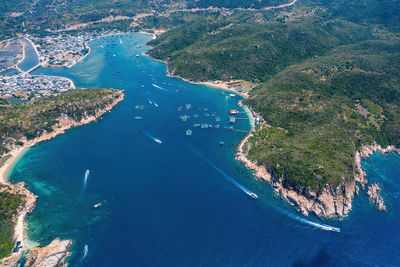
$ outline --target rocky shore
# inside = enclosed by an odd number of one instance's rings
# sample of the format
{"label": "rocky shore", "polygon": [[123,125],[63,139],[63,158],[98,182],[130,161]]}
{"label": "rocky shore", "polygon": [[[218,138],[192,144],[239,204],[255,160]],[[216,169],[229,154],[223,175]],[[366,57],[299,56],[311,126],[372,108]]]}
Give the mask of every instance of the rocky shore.
{"label": "rocky shore", "polygon": [[386,207],[384,203],[384,201],[380,193],[381,193],[381,189],[378,183],[377,183],[370,185],[368,188],[367,195],[371,203],[372,202],[374,204],[379,211],[386,212]]}
{"label": "rocky shore", "polygon": [[[48,140],[55,137],[60,134],[73,127],[77,127],[95,121],[101,116],[112,109],[116,105],[124,99],[124,95],[121,91],[119,97],[114,99],[112,103],[101,109],[96,110],[94,115],[88,115],[79,121],[75,121],[66,115],[62,115],[58,120],[58,123],[53,127],[53,131],[49,133],[45,132],[39,137],[29,141],[25,139],[21,140],[24,145],[11,147],[10,157],[4,165],[0,169],[0,183],[8,185],[14,192],[24,196],[25,200],[25,204],[21,208],[15,221],[15,239],[21,242],[22,249],[6,258],[0,259],[0,266],[16,266],[23,253],[27,248],[26,244],[25,221],[27,216],[34,209],[37,197],[25,188],[24,183],[10,184],[6,181],[6,175],[9,168],[13,165],[26,149],[35,145],[40,142]],[[49,245],[42,248],[34,248],[29,251],[26,256],[31,264],[27,264],[24,266],[44,266],[48,267],[63,266],[65,261],[70,255],[68,249],[73,242],[69,240],[61,240],[57,238]]]}
{"label": "rocky shore", "polygon": [[68,265],[65,263],[66,259],[72,254],[69,250],[72,244],[72,240],[63,240],[56,238],[48,246],[42,247],[37,247],[30,250],[25,256],[25,266],[45,267],[54,266],[64,266]]}
{"label": "rocky shore", "polygon": [[[36,204],[37,197],[32,193],[25,188],[25,183],[21,182],[16,184],[8,184],[6,190],[10,193],[14,194],[19,195],[24,198],[24,203],[19,209],[17,215],[14,219],[15,221],[15,225],[14,236],[15,240],[20,241],[22,248],[25,248],[26,245],[24,241],[24,225],[26,217],[32,212]],[[13,253],[8,257],[0,260],[0,266],[14,266],[18,261],[21,257],[23,253],[23,249],[21,249],[17,253]]]}
{"label": "rocky shore", "polygon": [[[342,185],[336,188],[331,188],[327,184],[319,196],[314,191],[306,190],[302,193],[299,193],[293,189],[284,187],[282,178],[273,177],[264,166],[252,161],[246,157],[251,145],[247,140],[253,135],[250,133],[242,139],[237,149],[236,159],[244,164],[246,168],[254,171],[253,175],[257,178],[262,179],[270,183],[275,193],[289,203],[297,208],[303,214],[307,216],[312,213],[320,217],[329,218],[335,218],[342,219],[348,215],[352,208],[352,203],[353,197],[359,193],[359,188],[357,184],[358,182],[363,190],[368,182],[365,178],[366,174],[361,165],[361,158],[367,158],[379,150],[383,154],[393,151],[399,153],[400,151],[393,146],[390,146],[384,149],[378,145],[374,144],[367,146],[363,146],[355,156],[355,164],[357,171],[352,182]],[[380,192],[379,185],[371,185],[369,189],[370,200],[376,205],[379,210],[386,211]],[[269,127],[267,124],[262,127]]]}

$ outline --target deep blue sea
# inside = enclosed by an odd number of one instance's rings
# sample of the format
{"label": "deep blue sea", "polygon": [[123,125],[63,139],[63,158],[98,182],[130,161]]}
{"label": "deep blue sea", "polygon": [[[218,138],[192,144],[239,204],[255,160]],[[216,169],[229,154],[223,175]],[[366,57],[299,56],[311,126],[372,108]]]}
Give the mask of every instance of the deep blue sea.
{"label": "deep blue sea", "polygon": [[[231,98],[228,93],[204,86],[190,84],[178,79],[166,77],[166,65],[140,54],[149,48],[144,45],[151,37],[140,33],[95,39],[91,44],[92,54],[71,69],[36,69],[34,73],[57,75],[71,78],[78,87],[110,87],[125,90],[126,99],[97,122],[70,130],[65,134],[31,148],[14,167],[10,174],[12,182],[25,181],[32,192],[39,196],[37,206],[28,220],[28,237],[44,246],[56,237],[73,239],[71,266],[352,266],[395,266],[400,264],[400,156],[392,154],[383,158],[378,154],[363,162],[369,180],[381,182],[388,209],[386,214],[379,213],[368,201],[364,190],[353,202],[354,210],[342,223],[334,220],[325,221],[312,217],[304,218],[290,206],[275,196],[267,183],[257,180],[239,163],[234,160],[235,148],[246,132],[226,130],[229,109],[236,108],[239,96]],[[341,228],[340,232],[328,231],[310,224],[305,220]],[[245,131],[250,129],[249,120],[239,120],[234,128]],[[193,127],[195,123],[219,124],[221,128],[203,129]],[[245,191],[256,193],[260,198],[252,199]],[[178,117],[183,115],[191,116],[185,123]],[[192,129],[192,136],[185,136],[186,129]],[[92,206],[97,203],[103,203],[97,210]],[[85,170],[90,171],[85,184]],[[141,115],[141,121],[134,118]],[[222,121],[215,121],[218,115]],[[144,109],[134,108],[143,105]],[[218,145],[221,140],[225,146]],[[186,104],[192,105],[186,110]]]}

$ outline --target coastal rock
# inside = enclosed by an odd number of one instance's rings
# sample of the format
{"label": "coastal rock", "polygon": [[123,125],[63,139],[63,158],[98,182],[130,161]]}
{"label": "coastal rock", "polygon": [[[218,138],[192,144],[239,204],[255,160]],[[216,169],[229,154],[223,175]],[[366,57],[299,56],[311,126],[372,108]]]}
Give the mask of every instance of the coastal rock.
{"label": "coastal rock", "polygon": [[[250,138],[253,134],[249,134],[242,140],[237,149],[236,160],[240,161],[249,169],[254,170],[254,177],[263,179],[272,185],[274,192],[289,203],[298,208],[301,213],[307,216],[311,213],[313,213],[318,216],[328,218],[337,218],[341,219],[348,215],[352,207],[352,201],[356,188],[356,183],[354,182],[341,186],[333,190],[327,186],[324,188],[323,192],[319,195],[308,189],[304,194],[284,187],[282,179],[273,179],[271,175],[264,166],[259,165],[245,157],[250,147],[246,146],[248,138]],[[363,176],[360,176],[360,182]]]}
{"label": "coastal rock", "polygon": [[63,240],[56,238],[47,246],[43,247],[38,247],[34,248],[27,253],[25,257],[25,262],[26,260],[25,266],[40,267],[46,267],[67,266],[65,261],[72,253],[68,250],[72,244],[72,240]]}
{"label": "coastal rock", "polygon": [[[366,174],[361,165],[361,159],[368,157],[380,150],[383,155],[393,151],[400,154],[400,150],[393,146],[389,146],[384,149],[375,143],[371,145],[364,146],[356,153],[354,158],[356,170],[353,181],[346,184],[340,185],[337,189],[332,189],[327,184],[320,195],[308,189],[299,191],[283,187],[282,178],[276,179],[268,172],[264,166],[260,165],[256,162],[253,162],[246,157],[250,147],[248,140],[252,135],[251,133],[244,137],[238,147],[236,155],[236,159],[244,164],[246,168],[254,170],[254,177],[263,179],[271,184],[274,192],[289,203],[298,208],[301,213],[307,216],[312,213],[320,217],[329,218],[337,218],[342,219],[348,215],[352,208],[352,202],[354,195],[359,193],[359,188],[356,183],[360,183],[362,190],[368,182],[365,178]],[[379,185],[375,184],[368,188],[368,195],[370,199],[377,207],[380,211],[387,211],[380,193]]]}
{"label": "coastal rock", "polygon": [[381,193],[381,189],[378,183],[377,183],[370,185],[368,188],[367,194],[370,201],[371,202],[376,206],[379,211],[386,212],[386,207],[384,203],[384,201],[380,193]]}

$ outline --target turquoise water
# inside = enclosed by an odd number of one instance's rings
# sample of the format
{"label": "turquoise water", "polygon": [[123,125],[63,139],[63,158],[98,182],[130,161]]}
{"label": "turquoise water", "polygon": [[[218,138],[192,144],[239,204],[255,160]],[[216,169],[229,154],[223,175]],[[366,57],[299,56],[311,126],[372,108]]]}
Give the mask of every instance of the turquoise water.
{"label": "turquoise water", "polygon": [[[56,237],[74,239],[70,266],[302,266],[397,265],[400,260],[399,233],[400,186],[397,182],[400,172],[400,158],[396,155],[381,157],[378,153],[363,163],[369,179],[382,182],[389,210],[387,214],[378,213],[366,200],[365,191],[353,201],[354,211],[343,221],[322,221],[314,217],[305,218],[296,213],[291,207],[273,195],[268,184],[252,177],[250,172],[234,160],[235,147],[246,132],[226,130],[229,109],[235,108],[239,97],[230,98],[227,93],[203,86],[189,84],[177,79],[166,77],[165,65],[140,54],[148,48],[143,45],[151,38],[147,35],[135,34],[97,39],[91,43],[92,53],[87,59],[70,69],[37,69],[33,73],[60,75],[73,79],[77,87],[111,87],[125,90],[126,99],[97,122],[74,129],[47,142],[41,143],[28,151],[10,173],[12,181],[26,181],[29,189],[39,196],[37,206],[29,219],[28,234],[30,239],[44,245]],[[221,116],[220,129],[206,129],[194,128],[193,123],[217,124],[215,117]],[[327,231],[309,224],[307,220],[340,228],[341,232]],[[235,128],[246,131],[250,129],[249,120],[238,120]],[[190,118],[184,123],[178,117],[184,114],[192,116],[195,112],[199,118]],[[258,199],[251,198],[245,191],[257,193]],[[191,137],[184,136],[187,129],[194,131]],[[136,105],[145,105],[144,110],[135,110]],[[93,209],[95,203],[103,203],[99,209]],[[85,170],[91,170],[88,174],[85,184]],[[186,111],[185,104],[191,104],[191,108]],[[135,120],[135,116],[142,116],[142,120]],[[219,141],[224,141],[225,146],[219,146]]]}

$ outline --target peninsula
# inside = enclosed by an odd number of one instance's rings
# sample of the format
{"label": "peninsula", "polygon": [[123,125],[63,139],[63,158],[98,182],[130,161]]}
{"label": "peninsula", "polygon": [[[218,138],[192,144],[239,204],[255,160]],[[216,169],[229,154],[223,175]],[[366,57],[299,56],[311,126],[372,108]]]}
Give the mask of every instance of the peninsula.
{"label": "peninsula", "polygon": [[[297,2],[283,10],[266,12],[246,12],[247,20],[241,18],[244,13],[210,12],[203,14],[173,13],[167,18],[144,22],[144,26],[169,30],[149,43],[152,47],[147,54],[168,63],[168,74],[193,82],[219,86],[232,80],[243,80],[255,84],[244,103],[249,106],[263,118],[253,132],[244,138],[238,149],[237,159],[241,161],[259,177],[270,183],[275,192],[305,215],[312,213],[325,218],[344,218],[351,211],[353,197],[368,184],[361,166],[361,158],[366,157],[377,151],[384,153],[396,151],[400,144],[399,126],[400,122],[400,93],[398,89],[400,69],[399,60],[399,40],[396,36],[397,26],[385,20],[378,3],[372,17],[361,4],[347,7],[359,15],[356,19],[350,12],[342,12],[346,2],[341,1],[335,5],[302,3],[302,9],[296,9]],[[386,211],[377,184],[369,189],[370,200],[382,211]],[[369,26],[373,21],[379,23],[387,34],[374,30]],[[390,10],[390,16],[395,19],[399,16]]]}
{"label": "peninsula", "polygon": [[[27,246],[25,230],[25,220],[28,214],[35,208],[36,197],[24,187],[24,183],[10,184],[6,181],[8,171],[25,150],[42,141],[48,140],[64,132],[68,129],[92,122],[110,110],[125,97],[121,91],[110,89],[73,89],[62,93],[43,98],[31,103],[11,105],[3,101],[0,110],[0,128],[1,133],[0,146],[1,150],[0,167],[0,200],[1,206],[0,211],[2,220],[0,221],[2,232],[0,243],[0,264],[6,266],[14,266],[21,257]],[[32,253],[28,253],[29,261],[37,265],[53,262],[53,266],[63,262],[70,254],[67,249],[71,246],[71,241],[54,240],[48,247],[35,249]],[[56,259],[52,256],[56,251],[61,256]],[[30,256],[33,252],[37,256]],[[18,241],[17,246],[14,241]]]}

